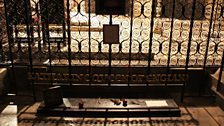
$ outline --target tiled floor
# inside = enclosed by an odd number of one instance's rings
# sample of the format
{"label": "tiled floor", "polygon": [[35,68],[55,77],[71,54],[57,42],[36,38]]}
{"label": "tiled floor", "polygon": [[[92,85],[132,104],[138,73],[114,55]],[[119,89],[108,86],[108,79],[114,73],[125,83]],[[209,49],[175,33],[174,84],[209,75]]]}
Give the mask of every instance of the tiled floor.
{"label": "tiled floor", "polygon": [[40,102],[24,105],[19,104],[17,105],[8,105],[4,106],[1,112],[0,119],[0,126],[224,126],[224,112],[219,106],[215,105],[181,105],[180,110],[181,108],[181,117],[173,117],[157,118],[153,117],[143,118],[82,118],[48,117],[36,117],[36,111],[40,104]]}
{"label": "tiled floor", "polygon": [[17,105],[10,105],[6,106],[2,112],[1,111],[0,118],[0,126],[16,126],[18,122],[17,121]]}

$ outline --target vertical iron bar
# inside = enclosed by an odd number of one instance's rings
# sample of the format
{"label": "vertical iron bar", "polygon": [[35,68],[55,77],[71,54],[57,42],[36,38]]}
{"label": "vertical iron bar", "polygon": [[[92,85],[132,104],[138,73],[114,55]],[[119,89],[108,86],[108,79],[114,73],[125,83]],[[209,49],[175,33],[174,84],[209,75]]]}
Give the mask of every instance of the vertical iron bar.
{"label": "vertical iron bar", "polygon": [[206,46],[206,50],[204,58],[203,70],[205,70],[206,66],[207,58],[208,53],[209,41],[211,37],[211,30],[212,26],[213,16],[214,12],[215,0],[213,0],[212,7],[212,11],[210,17],[210,22],[208,36]]}
{"label": "vertical iron bar", "polygon": [[[46,22],[47,16],[46,18],[47,13],[47,9],[46,7],[44,12],[44,10],[42,11],[40,10],[41,19],[42,33],[43,45],[45,48],[46,44]],[[43,8],[48,6],[45,6],[45,5],[47,1],[45,0],[39,0],[40,8],[41,9],[45,9]]]}
{"label": "vertical iron bar", "polygon": [[[172,17],[171,22],[171,30],[169,40],[168,55],[167,66],[166,70],[166,74],[167,78],[170,71],[170,59],[171,55],[170,57],[171,53],[172,40],[173,34],[173,27],[174,21],[175,7],[175,2],[177,1],[173,0],[172,10],[172,14],[171,19]],[[167,85],[167,79],[165,85],[166,87]]]}
{"label": "vertical iron bar", "polygon": [[89,13],[88,17],[89,15],[88,20],[89,24],[88,22],[88,26],[89,30],[88,28],[89,42],[89,85],[91,85],[92,81],[92,77],[91,72],[92,74],[91,69],[91,58],[92,60],[91,53],[91,28],[90,23],[91,25],[91,18],[90,20],[91,17],[90,12],[91,10],[90,9],[91,5],[90,0],[88,0],[88,13],[89,11],[88,15]]}
{"label": "vertical iron bar", "polygon": [[222,9],[221,10],[219,24],[219,30],[218,37],[220,37],[220,33],[223,22],[224,16],[224,0],[223,0],[221,6]]}
{"label": "vertical iron bar", "polygon": [[[15,21],[17,22],[14,24],[12,25],[14,25],[15,33],[15,40],[17,44],[18,48],[18,50],[21,50],[21,42],[22,41],[18,42],[18,29],[17,28],[18,20]],[[17,8],[14,4],[14,10],[13,8],[14,12],[16,19],[17,19],[18,19],[17,10]],[[20,58],[20,57],[19,56],[19,58]]]}
{"label": "vertical iron bar", "polygon": [[220,34],[222,23],[221,25],[222,21],[222,17],[220,17],[218,21],[219,21],[218,28],[218,33],[217,38],[220,38]]}
{"label": "vertical iron bar", "polygon": [[[18,32],[17,25],[19,22],[18,21],[17,8],[15,4],[14,6],[14,10],[13,8],[14,12],[12,13],[14,13],[17,20],[16,20],[15,24],[12,25],[14,25],[15,33],[15,42],[16,42],[18,47],[18,51],[21,51],[21,41],[18,42]],[[22,58],[20,56],[20,52],[17,54],[19,54],[19,58]],[[14,45],[14,40],[13,43]]]}
{"label": "vertical iron bar", "polygon": [[[30,66],[29,64],[30,68],[31,75],[33,72],[33,64],[32,55],[31,42],[33,41],[30,41],[30,34],[32,34],[31,30],[30,32],[30,28],[31,26],[29,25],[32,25],[30,20],[30,16],[32,16],[28,13],[30,13],[30,10],[28,10],[29,2],[28,4],[27,0],[25,0],[25,4],[26,16],[27,20],[26,21],[27,32],[28,46],[29,58]],[[32,90],[33,94],[34,102],[36,102],[36,94],[33,80],[31,80]]]}
{"label": "vertical iron bar", "polygon": [[[63,46],[65,46],[66,45],[66,21],[65,21],[65,10],[64,10],[65,5],[64,5],[64,1],[63,1],[63,20],[62,23],[63,23],[63,26],[62,27],[63,27]],[[59,42],[59,43],[61,43]],[[59,44],[59,45],[61,45]]]}
{"label": "vertical iron bar", "polygon": [[13,28],[9,22],[8,16],[7,13],[8,9],[7,11],[8,7],[7,9],[7,0],[4,0],[5,12],[6,21],[7,31],[8,36],[9,52],[10,57],[12,72],[12,81],[11,81],[13,84],[15,93],[17,96],[17,87],[15,75],[15,72],[14,59],[12,52],[13,36]]}
{"label": "vertical iron bar", "polygon": [[[47,17],[43,17],[44,13],[43,11],[41,19],[42,31],[43,44],[45,48],[46,42],[46,22],[45,22]],[[41,3],[44,4],[44,1],[43,0],[39,0],[43,2]],[[43,4],[42,6],[44,6]],[[45,13],[47,13],[46,11]],[[46,2],[46,1],[45,0],[45,2]],[[41,9],[41,8],[40,7],[40,9]],[[45,16],[46,16],[46,15],[45,14]]]}
{"label": "vertical iron bar", "polygon": [[40,26],[39,21],[40,23],[39,18],[40,20],[40,15],[38,9],[38,4],[40,3],[37,3],[36,8],[35,7],[36,11],[38,20],[37,24],[38,30],[38,51],[41,51],[41,39],[40,30]]}
{"label": "vertical iron bar", "polygon": [[[212,27],[213,15],[214,17],[213,13],[214,15],[215,3],[216,0],[213,0],[212,7],[212,11],[210,17],[210,22],[208,34],[207,40],[205,53],[204,57],[203,68],[204,74],[206,71],[206,64],[208,55],[209,41],[211,37]],[[203,84],[204,83],[200,83],[199,88],[198,96],[199,95],[200,96],[202,92],[201,86],[202,88]]]}
{"label": "vertical iron bar", "polygon": [[[218,16],[219,18],[217,20],[218,24],[217,31],[218,32],[216,37],[219,38],[220,36],[219,32],[220,34],[220,29],[221,25],[220,20],[222,19],[221,16],[221,11],[222,7],[220,10],[220,16]],[[219,2],[219,0],[217,1],[216,14],[214,15],[217,15],[218,8]],[[221,7],[222,5],[221,4],[221,0],[220,3]],[[215,19],[216,21],[216,18]]]}
{"label": "vertical iron bar", "polygon": [[[217,0],[216,3],[215,15],[213,16],[215,16],[214,19],[213,27],[212,36],[213,34],[214,35],[215,27],[216,23],[215,25],[216,21],[218,8],[218,4],[219,0]],[[214,37],[214,36],[213,36],[213,37]]]}
{"label": "vertical iron bar", "polygon": [[[32,12],[30,12],[30,20],[31,18],[30,23],[31,24],[29,28],[30,28],[30,33],[31,37],[30,35],[31,39],[30,37],[31,41],[31,44],[34,45],[35,45],[34,34],[34,28],[32,22],[32,13],[31,15]],[[30,9],[29,7],[30,11],[31,11],[31,5],[29,1],[30,6],[29,4]]]}
{"label": "vertical iron bar", "polygon": [[189,38],[187,52],[186,62],[185,69],[185,83],[183,85],[181,95],[181,102],[183,102],[184,98],[185,87],[187,82],[188,77],[187,73],[188,75],[188,68],[190,53],[191,42],[193,33],[194,18],[195,16],[195,9],[196,5],[194,4],[196,4],[196,0],[193,0],[192,12],[190,22],[190,29]]}
{"label": "vertical iron bar", "polygon": [[70,8],[69,1],[70,0],[67,0],[67,28],[68,42],[68,55],[69,69],[69,81],[70,87],[72,84],[72,82],[71,77],[72,79],[71,74],[72,70],[71,69],[71,38],[70,23],[70,13],[69,6]]}
{"label": "vertical iron bar", "polygon": [[45,4],[46,10],[46,16],[45,14],[46,18],[45,17],[46,25],[46,36],[48,43],[48,55],[49,63],[50,69],[49,67],[50,77],[50,81],[51,85],[53,85],[52,74],[52,66],[51,51],[50,37],[49,28],[49,16],[47,15],[49,15],[48,11],[49,13],[48,8],[49,10],[48,5],[48,0],[46,0],[46,6]]}
{"label": "vertical iron bar", "polygon": [[[21,41],[18,41],[18,30],[16,24],[14,25],[15,31],[15,40],[17,44],[18,50],[22,51],[21,50]],[[19,56],[19,58],[20,58],[20,57]]]}
{"label": "vertical iron bar", "polygon": [[[148,68],[147,73],[149,76],[150,72],[151,62],[152,58],[151,60],[152,54],[152,43],[153,39],[152,41],[153,37],[153,32],[154,22],[155,8],[155,0],[152,0],[152,7],[151,16],[150,31],[150,36],[149,47],[148,54],[149,52],[148,57]],[[148,87],[148,82],[146,79],[147,85]]]}
{"label": "vertical iron bar", "polygon": [[[0,31],[0,62],[3,62],[3,58],[4,60],[3,55],[3,44],[2,46],[3,42],[3,38],[4,34],[1,26]],[[1,19],[0,21],[1,23]],[[0,9],[0,11],[1,11],[1,10]]]}
{"label": "vertical iron bar", "polygon": [[222,78],[222,74],[224,62],[224,51],[223,49],[223,53],[221,65],[219,74],[217,86],[216,90],[219,91],[220,91],[221,82]]}
{"label": "vertical iron bar", "polygon": [[129,48],[130,46],[129,51],[129,57],[128,72],[128,86],[130,86],[131,77],[130,73],[131,74],[130,70],[131,64],[131,55],[132,57],[131,52],[132,48],[131,50],[132,46],[132,34],[133,20],[133,12],[134,4],[134,0],[130,1],[132,2],[131,5],[131,20],[130,24],[131,22],[130,27],[130,44]]}
{"label": "vertical iron bar", "polygon": [[[111,69],[112,55],[112,49],[111,48],[112,44],[110,42],[109,45],[109,68],[108,79],[109,77],[108,81],[108,85],[111,86]],[[111,14],[109,18],[110,18],[109,24],[112,25],[112,15]]]}

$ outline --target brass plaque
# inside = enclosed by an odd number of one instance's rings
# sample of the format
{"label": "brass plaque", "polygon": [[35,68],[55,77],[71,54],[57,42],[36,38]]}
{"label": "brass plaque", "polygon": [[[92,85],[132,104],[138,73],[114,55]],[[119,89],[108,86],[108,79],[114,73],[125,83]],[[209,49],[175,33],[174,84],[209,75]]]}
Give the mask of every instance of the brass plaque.
{"label": "brass plaque", "polygon": [[106,44],[119,44],[119,25],[103,25],[103,43]]}

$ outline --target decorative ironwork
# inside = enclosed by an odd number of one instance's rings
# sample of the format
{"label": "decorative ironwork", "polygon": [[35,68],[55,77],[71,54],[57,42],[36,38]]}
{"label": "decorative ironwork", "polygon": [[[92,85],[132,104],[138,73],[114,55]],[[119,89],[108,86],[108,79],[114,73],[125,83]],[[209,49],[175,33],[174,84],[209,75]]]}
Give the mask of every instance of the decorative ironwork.
{"label": "decorative ironwork", "polygon": [[[194,67],[201,67],[206,59],[206,66],[215,66],[220,64],[221,60],[222,51],[224,47],[224,39],[223,8],[224,4],[223,0],[215,0],[212,23],[210,20],[212,9],[212,0],[196,0],[195,9],[191,11],[193,0],[175,0],[174,4],[172,0],[165,1],[155,0],[155,14],[151,15],[152,7],[152,0],[134,0],[133,8],[131,6],[131,1],[126,2],[130,12],[119,16],[113,15],[113,24],[118,24],[120,28],[120,43],[112,46],[112,65],[124,66],[128,65],[129,53],[131,54],[131,66],[147,66],[150,41],[150,32],[153,32],[151,51],[154,57],[150,64],[152,66],[166,66],[167,64],[172,67],[184,67],[185,65],[191,24],[190,19],[193,11],[195,12],[193,24],[189,58],[189,66]],[[3,12],[3,7],[7,7],[7,12],[6,17],[9,21],[10,41],[13,54],[13,60],[19,64],[24,63],[29,64],[28,47],[28,36],[31,38],[32,57],[34,65],[44,65],[49,58],[48,53],[51,52],[52,65],[68,65],[68,47],[67,43],[68,30],[70,30],[71,34],[71,65],[88,65],[90,60],[92,65],[108,65],[108,56],[109,46],[103,43],[103,33],[102,28],[104,24],[109,24],[109,16],[105,15],[96,15],[94,11],[95,5],[95,0],[90,0],[90,14],[88,11],[88,0],[69,0],[70,24],[70,29],[68,29],[67,18],[67,11],[66,0],[61,3],[57,1],[41,0],[23,0],[19,2],[16,0],[11,0],[5,4],[1,3],[1,22],[5,22],[5,18]],[[5,42],[6,37],[2,29],[1,32],[2,52],[6,56],[1,60],[8,60],[9,54],[8,48],[11,47]],[[153,15],[153,31],[150,31],[151,18]],[[28,8],[28,19],[25,15],[24,5]],[[30,29],[31,33],[27,36],[27,22]],[[133,18],[132,20],[130,15],[131,9],[133,9]],[[209,29],[212,28],[210,38],[208,38]],[[130,31],[132,32],[131,45],[130,44]],[[131,21],[133,21],[132,30],[130,30]],[[48,19],[49,27],[45,27]],[[88,33],[90,25],[91,37]],[[89,46],[92,49],[89,56]],[[209,41],[209,46],[206,47],[207,41]],[[207,56],[205,56],[206,50],[208,50]],[[171,15],[174,12],[173,20]],[[169,37],[172,32],[172,38]],[[175,3],[175,8],[172,7]],[[171,23],[174,26],[171,28]],[[210,28],[210,23],[213,26]],[[90,38],[90,45],[89,45],[89,38]],[[131,52],[129,51],[131,46]],[[18,2],[19,4],[14,4]]]}

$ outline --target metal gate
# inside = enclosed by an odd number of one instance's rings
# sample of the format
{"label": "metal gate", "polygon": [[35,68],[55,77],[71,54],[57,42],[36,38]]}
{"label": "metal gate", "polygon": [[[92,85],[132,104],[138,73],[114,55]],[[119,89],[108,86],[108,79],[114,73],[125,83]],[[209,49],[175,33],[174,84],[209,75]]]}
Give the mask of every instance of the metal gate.
{"label": "metal gate", "polygon": [[[103,78],[104,83],[110,86],[111,82],[111,76],[118,71],[116,68],[121,68],[120,71],[125,72],[126,79],[125,83],[130,85],[132,73],[139,71],[144,71],[140,76],[148,75],[152,73],[153,68],[163,68],[167,76],[172,73],[171,68],[184,68],[184,74],[186,74],[189,67],[199,68],[216,67],[220,65],[224,46],[224,24],[223,20],[224,16],[224,0],[125,0],[125,15],[106,15],[96,14],[95,4],[95,0],[1,0],[0,4],[1,10],[0,20],[1,24],[0,63],[4,65],[10,64],[13,72],[15,66],[28,66],[31,79],[35,74],[36,68],[45,67],[47,72],[50,76],[38,74],[38,77],[43,76],[47,76],[49,83],[53,84],[55,76],[63,78],[67,78],[67,84],[72,86],[76,74],[84,74],[84,78],[89,80],[87,85],[91,85],[96,78]],[[119,44],[104,44],[103,39],[103,24],[115,24],[119,25]],[[95,74],[100,74],[100,71],[108,76],[92,76]],[[66,75],[58,75],[58,73],[66,73]],[[35,79],[32,79],[31,83],[35,83]]]}

